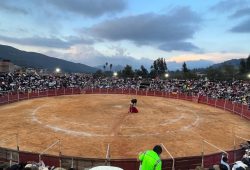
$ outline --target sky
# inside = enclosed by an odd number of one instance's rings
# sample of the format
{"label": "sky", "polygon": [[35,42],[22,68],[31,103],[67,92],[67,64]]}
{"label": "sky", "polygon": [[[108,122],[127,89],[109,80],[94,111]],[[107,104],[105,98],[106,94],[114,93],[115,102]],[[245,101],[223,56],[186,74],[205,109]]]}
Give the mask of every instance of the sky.
{"label": "sky", "polygon": [[165,58],[167,62],[176,62],[208,60],[214,63],[220,62],[235,58],[246,58],[250,53],[250,0],[148,0],[0,0],[0,44],[9,45],[27,51],[39,52],[50,56],[88,65],[93,66],[103,65],[107,62],[117,65],[122,65],[129,64],[136,67],[142,65],[149,66],[153,60],[161,57]]}

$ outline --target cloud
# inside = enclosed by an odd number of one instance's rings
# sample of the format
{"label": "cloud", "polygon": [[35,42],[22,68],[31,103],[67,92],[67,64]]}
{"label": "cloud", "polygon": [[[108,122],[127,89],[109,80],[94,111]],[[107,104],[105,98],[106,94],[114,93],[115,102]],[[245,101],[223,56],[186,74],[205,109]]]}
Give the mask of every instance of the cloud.
{"label": "cloud", "polygon": [[218,12],[224,12],[231,13],[233,14],[229,15],[229,19],[242,19],[243,17],[247,17],[246,19],[242,21],[237,25],[230,29],[231,32],[240,33],[250,33],[250,5],[249,0],[229,0],[231,1],[226,0],[222,0],[215,5],[210,8]]}
{"label": "cloud", "polygon": [[[102,65],[106,63],[106,62],[111,63],[114,65],[119,65],[123,66],[127,65],[127,64],[132,66],[135,69],[139,69],[141,65],[145,65],[143,66],[149,69],[153,62],[153,60],[147,58],[143,58],[137,59],[131,56],[114,56],[110,57],[106,56],[96,56],[92,58],[92,62],[88,64],[95,66]],[[91,64],[94,63],[96,64]],[[89,62],[88,60],[87,62]]]}
{"label": "cloud", "polygon": [[45,54],[46,54],[53,57],[60,58],[75,62],[83,63],[92,66],[101,66],[105,64],[106,62],[111,63],[112,63],[114,67],[116,65],[120,65],[124,66],[127,64],[132,65],[134,69],[135,68],[140,68],[141,65],[145,65],[144,66],[149,68],[150,66],[153,62],[153,60],[145,58],[137,59],[131,56],[123,55],[118,55],[120,54],[124,54],[124,52],[118,52],[114,55],[112,56],[108,56],[104,55],[97,50],[93,47],[89,45],[76,45],[72,47],[63,52],[59,51],[55,51],[53,50],[45,52]]}
{"label": "cloud", "polygon": [[250,33],[250,7],[245,7],[243,8],[242,8],[233,13],[229,18],[236,19],[241,19],[241,22],[237,25],[230,29],[231,32],[238,33]]}
{"label": "cloud", "polygon": [[[181,7],[183,8],[178,8],[171,11],[167,14],[163,15],[152,13],[150,13],[113,19],[114,20],[108,20],[95,25],[90,28],[89,29],[90,34],[96,37],[102,38],[108,40],[114,41],[127,40],[131,41],[138,45],[157,44],[161,44],[172,43],[172,48],[168,49],[169,51],[177,49],[186,50],[187,45],[184,41],[192,38],[195,33],[199,30],[199,24],[201,20],[200,16],[196,13],[192,11],[187,7]],[[194,47],[190,42],[189,47]],[[181,45],[186,48],[181,49]],[[173,46],[177,44],[177,47]]]}
{"label": "cloud", "polygon": [[248,55],[248,53],[235,53],[226,52],[222,53],[213,53],[195,54],[188,54],[180,55],[169,57],[166,60],[166,62],[173,62],[173,61],[177,62],[181,62],[197,60],[209,60],[215,62],[213,63],[217,63],[232,59],[246,58]]}
{"label": "cloud", "polygon": [[127,4],[125,0],[79,0],[73,0],[75,1],[69,0],[47,0],[47,3],[52,5],[63,12],[69,12],[79,14],[90,17],[96,17],[109,13],[114,13],[123,11],[127,6]]}
{"label": "cloud", "polygon": [[166,51],[198,51],[199,49],[198,47],[189,42],[180,42],[174,41],[176,42],[168,42],[163,44],[159,46],[159,49]]}
{"label": "cloud", "polygon": [[219,2],[210,8],[210,9],[221,13],[222,12],[231,12],[233,10],[243,7],[245,7],[248,2],[247,0],[223,0]]}
{"label": "cloud", "polygon": [[230,31],[237,33],[250,33],[250,18],[247,19],[243,21],[238,25],[233,27]]}
{"label": "cloud", "polygon": [[[46,54],[50,56],[64,59],[75,62],[80,63],[86,64],[92,66],[101,66],[100,69],[107,61],[109,64],[113,64],[114,68],[118,65],[123,66],[127,64],[131,65],[134,69],[138,69],[143,64],[148,70],[153,63],[153,59],[143,58],[136,59],[135,56],[129,55],[121,55],[126,54],[123,49],[121,53],[117,52],[115,55],[111,56],[104,55],[93,47],[89,45],[76,45],[66,50],[62,51],[47,51]],[[200,54],[190,53],[181,55],[177,55],[165,58],[169,69],[172,70],[181,69],[181,65],[185,62],[188,63],[189,68],[197,68],[206,67],[213,64],[213,63],[217,63],[232,59],[246,58],[250,54],[246,53],[239,53],[222,52],[218,53],[206,53]],[[113,47],[119,51],[119,47]]]}
{"label": "cloud", "polygon": [[247,8],[243,8],[236,11],[235,13],[230,16],[230,18],[238,18],[248,16],[250,16],[250,7],[245,7]]}
{"label": "cloud", "polygon": [[63,40],[55,37],[43,37],[37,36],[25,38],[16,38],[0,35],[0,40],[7,42],[12,43],[23,45],[27,45],[34,46],[43,47],[62,48],[68,48],[73,45],[78,44],[92,44],[93,42],[92,40],[88,39],[81,38],[72,36],[66,37]]}
{"label": "cloud", "polygon": [[[131,65],[133,69],[140,69],[141,64],[142,65],[149,70],[150,70],[150,66],[154,63],[152,59],[145,58],[135,59],[134,57],[130,56],[120,56],[116,55],[111,57],[105,56],[98,52],[93,48],[89,46],[80,46],[82,47],[73,48],[65,54],[66,53],[59,53],[52,51],[46,52],[47,55],[59,58],[61,57],[62,58],[70,61],[83,63],[84,64],[96,67],[103,69],[103,65],[107,62],[113,65],[113,69],[118,69],[117,71],[121,69],[126,65]],[[177,61],[173,60],[167,60],[167,66],[169,70],[174,70],[181,69],[183,62],[185,61],[190,69],[197,68],[205,68],[215,63],[209,60],[202,60],[198,58],[194,58],[194,60],[190,59],[187,56],[184,60]],[[177,58],[183,58],[179,56],[178,56]]]}
{"label": "cloud", "polygon": [[2,10],[12,13],[28,14],[28,11],[25,9],[15,6],[15,4],[11,4],[10,2],[12,1],[8,0],[1,0],[0,7],[0,11]]}

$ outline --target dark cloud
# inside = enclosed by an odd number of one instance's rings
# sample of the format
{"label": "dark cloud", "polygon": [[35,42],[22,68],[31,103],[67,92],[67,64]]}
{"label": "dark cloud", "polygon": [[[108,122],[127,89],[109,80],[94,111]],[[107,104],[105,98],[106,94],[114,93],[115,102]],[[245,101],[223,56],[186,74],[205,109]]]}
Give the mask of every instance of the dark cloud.
{"label": "dark cloud", "polygon": [[250,33],[250,18],[247,19],[243,21],[238,25],[232,28],[230,31],[238,33]]}
{"label": "dark cloud", "polygon": [[241,9],[240,9],[235,12],[235,13],[230,16],[232,18],[239,18],[247,16],[250,16],[250,7],[245,8]]}
{"label": "dark cloud", "polygon": [[0,7],[0,11],[6,11],[12,13],[28,14],[28,11],[25,9],[21,8],[17,6],[15,5],[17,4],[13,4],[9,3],[12,1],[6,0],[1,0]]}
{"label": "dark cloud", "polygon": [[79,0],[73,0],[75,1],[69,0],[47,0],[47,3],[52,5],[59,9],[63,12],[70,12],[80,14],[86,16],[95,17],[100,16],[107,13],[113,13],[123,11],[127,6],[127,4],[125,0]]}
{"label": "dark cloud", "polygon": [[192,38],[195,33],[199,30],[199,23],[202,21],[198,14],[195,13],[186,7],[182,8],[178,8],[168,13],[169,14],[162,15],[151,13],[144,14],[133,16],[128,16],[111,20],[105,21],[94,26],[89,29],[90,33],[95,37],[97,37],[113,41],[125,40],[129,40],[139,45],[150,44],[154,43],[157,44],[172,42],[175,44],[181,43],[187,39]]}
{"label": "dark cloud", "polygon": [[63,48],[68,48],[76,44],[91,44],[94,42],[91,40],[79,38],[73,36],[69,37],[67,37],[63,40],[58,38],[52,37],[46,38],[48,37],[41,37],[37,36],[25,38],[16,38],[0,35],[0,40],[7,42],[19,44],[24,45],[36,46],[40,47],[44,47]]}
{"label": "dark cloud", "polygon": [[242,7],[246,7],[244,6],[249,3],[248,0],[223,0],[219,2],[218,3],[211,7],[211,11],[212,10],[219,12],[230,12],[232,10],[238,9]]}
{"label": "dark cloud", "polygon": [[159,46],[159,49],[166,51],[196,51],[200,50],[200,49],[191,43],[189,42],[169,42],[165,43]]}
{"label": "dark cloud", "polygon": [[245,7],[243,8],[242,8],[236,11],[230,16],[229,17],[229,18],[234,19],[240,19],[241,22],[237,25],[230,29],[231,32],[238,33],[250,33],[250,7]]}

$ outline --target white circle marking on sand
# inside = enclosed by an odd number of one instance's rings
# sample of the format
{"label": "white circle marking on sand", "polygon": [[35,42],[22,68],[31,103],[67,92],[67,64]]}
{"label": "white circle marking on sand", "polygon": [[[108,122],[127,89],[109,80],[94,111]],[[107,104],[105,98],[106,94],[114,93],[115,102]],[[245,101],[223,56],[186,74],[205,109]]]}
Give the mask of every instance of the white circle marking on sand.
{"label": "white circle marking on sand", "polygon": [[[36,122],[39,124],[43,125],[43,126],[51,129],[56,132],[61,132],[65,133],[69,135],[77,136],[92,137],[96,136],[99,137],[103,137],[112,136],[112,134],[107,135],[101,134],[91,133],[83,131],[77,131],[71,130],[48,124],[46,124],[40,121],[36,116],[37,111],[42,108],[46,107],[50,107],[47,105],[42,105],[33,110],[31,116],[32,114],[32,121]],[[174,119],[168,120],[166,120],[162,123],[158,125],[150,126],[133,126],[131,127],[121,126],[121,128],[138,128],[153,127],[164,126],[175,123],[186,117],[183,113],[182,113],[180,117]],[[195,114],[195,121],[192,123],[186,126],[184,126],[179,129],[170,131],[167,131],[163,134],[179,131],[184,131],[190,129],[190,128],[198,126],[200,120],[199,117],[195,111],[191,110],[188,111],[192,112],[194,116]],[[120,136],[132,137],[149,136],[153,136],[162,135],[162,133],[157,133],[145,133],[137,134],[121,135],[117,135]],[[74,124],[85,126],[92,126],[92,127],[94,126],[90,124],[78,123],[74,122],[64,121],[65,123]],[[108,128],[108,126],[96,126],[94,127],[103,128]],[[175,108],[180,111],[184,111],[184,109],[181,109],[177,107]]]}
{"label": "white circle marking on sand", "polygon": [[118,108],[122,108],[122,105],[115,105],[111,107]]}

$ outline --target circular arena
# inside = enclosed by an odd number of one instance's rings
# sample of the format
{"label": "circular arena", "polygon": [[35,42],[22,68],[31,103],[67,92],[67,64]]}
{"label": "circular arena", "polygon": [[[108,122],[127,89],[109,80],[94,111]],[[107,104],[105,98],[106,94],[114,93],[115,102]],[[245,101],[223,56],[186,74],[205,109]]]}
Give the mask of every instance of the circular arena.
{"label": "circular arena", "polygon": [[[234,147],[234,134],[250,139],[250,124],[248,120],[244,118],[225,110],[194,102],[160,97],[150,96],[114,94],[82,94],[80,95],[71,95],[52,97],[48,97],[22,101],[6,105],[0,106],[0,113],[1,127],[0,136],[2,139],[7,138],[13,134],[17,133],[19,137],[19,144],[20,150],[25,151],[40,153],[58,139],[61,143],[60,150],[63,155],[93,158],[105,158],[108,144],[109,145],[111,158],[136,158],[139,152],[152,148],[156,144],[163,144],[174,157],[192,156],[201,154],[202,142],[204,140],[224,150],[232,150]],[[137,107],[140,113],[128,113],[129,103],[132,97],[138,100]],[[14,148],[16,144],[16,140],[11,140],[1,143],[1,146],[8,148]],[[218,152],[214,147],[206,146],[204,152],[207,154]],[[58,148],[52,148],[47,153],[54,155],[58,155]],[[162,156],[164,158],[170,158],[165,151]]]}

